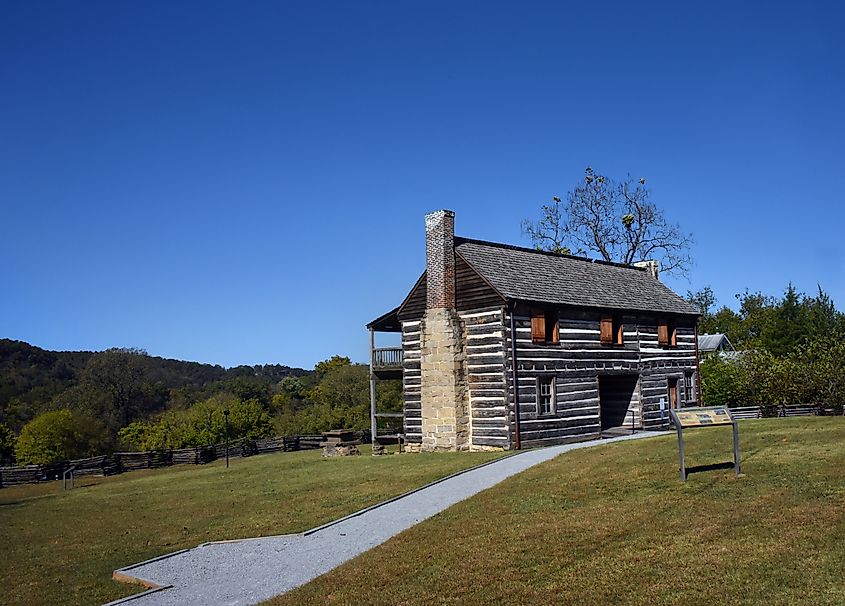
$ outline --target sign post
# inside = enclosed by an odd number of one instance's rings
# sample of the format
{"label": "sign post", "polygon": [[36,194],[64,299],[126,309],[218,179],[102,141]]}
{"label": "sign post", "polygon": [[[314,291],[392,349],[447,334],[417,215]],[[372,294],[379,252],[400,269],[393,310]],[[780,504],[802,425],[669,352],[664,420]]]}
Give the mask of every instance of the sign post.
{"label": "sign post", "polygon": [[684,455],[683,429],[695,427],[732,426],[734,463],[735,472],[738,477],[741,473],[738,431],[737,422],[726,407],[719,407],[703,408],[697,407],[678,410],[670,409],[669,413],[677,431],[679,447],[680,467],[680,476],[682,481],[686,481],[687,477]]}

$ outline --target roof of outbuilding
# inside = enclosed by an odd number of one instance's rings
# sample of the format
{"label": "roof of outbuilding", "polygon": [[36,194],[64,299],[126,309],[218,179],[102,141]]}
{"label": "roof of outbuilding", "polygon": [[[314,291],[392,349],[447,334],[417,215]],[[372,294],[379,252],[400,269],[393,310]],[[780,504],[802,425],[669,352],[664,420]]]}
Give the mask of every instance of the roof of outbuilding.
{"label": "roof of outbuilding", "polygon": [[722,343],[724,341],[727,347],[732,350],[733,346],[725,334],[719,333],[713,334],[702,334],[698,336],[698,347],[701,352],[709,352],[716,351]]}
{"label": "roof of outbuilding", "polygon": [[583,306],[625,310],[651,311],[689,315],[699,315],[697,309],[643,269],[624,265],[465,238],[455,238],[455,250],[495,289],[506,299],[563,305]]}

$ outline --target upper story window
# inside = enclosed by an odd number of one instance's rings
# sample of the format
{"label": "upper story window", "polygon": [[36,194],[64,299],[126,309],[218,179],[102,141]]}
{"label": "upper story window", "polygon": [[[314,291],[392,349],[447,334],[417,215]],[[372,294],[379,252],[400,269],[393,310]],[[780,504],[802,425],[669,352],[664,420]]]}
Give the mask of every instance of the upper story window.
{"label": "upper story window", "polygon": [[661,346],[677,346],[677,329],[673,322],[666,320],[659,320],[658,325],[658,344]]}
{"label": "upper story window", "polygon": [[531,325],[532,333],[532,341],[535,343],[548,344],[555,344],[559,343],[559,335],[558,314],[557,310],[546,310],[533,312]]}
{"label": "upper story window", "polygon": [[601,343],[604,345],[624,345],[624,328],[621,317],[604,316],[601,318],[600,331]]}
{"label": "upper story window", "polygon": [[554,377],[541,377],[537,379],[537,414],[552,414],[554,411]]}

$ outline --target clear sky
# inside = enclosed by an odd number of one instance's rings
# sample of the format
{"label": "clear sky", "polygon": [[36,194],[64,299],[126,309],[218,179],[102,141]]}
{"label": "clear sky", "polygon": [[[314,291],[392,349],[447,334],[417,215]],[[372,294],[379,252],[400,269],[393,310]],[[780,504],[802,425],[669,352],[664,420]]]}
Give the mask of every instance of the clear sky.
{"label": "clear sky", "polygon": [[802,291],[825,287],[842,310],[845,305],[845,216],[842,179],[845,163],[845,14],[839,3],[447,2],[5,2],[0,7],[0,335],[52,349],[101,349],[113,346],[141,347],[155,355],[223,364],[279,363],[307,367],[337,352],[364,362],[369,340],[363,324],[400,303],[424,267],[423,214],[434,209],[454,209],[458,235],[528,245],[518,226],[553,195],[566,195],[589,165],[610,176],[643,175],[669,218],[695,234],[695,265],[688,280],[666,280],[679,293],[711,284],[723,304],[745,289],[779,295],[790,280]]}

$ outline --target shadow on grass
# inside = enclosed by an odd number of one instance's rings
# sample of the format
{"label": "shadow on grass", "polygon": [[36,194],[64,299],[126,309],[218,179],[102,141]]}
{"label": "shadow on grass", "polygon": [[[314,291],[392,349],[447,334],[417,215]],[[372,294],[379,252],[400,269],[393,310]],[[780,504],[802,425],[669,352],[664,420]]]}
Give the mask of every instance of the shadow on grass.
{"label": "shadow on grass", "polygon": [[688,476],[694,473],[722,470],[730,470],[734,469],[734,462],[730,461],[731,462],[714,463],[703,465],[691,466],[686,468],[686,472]]}

